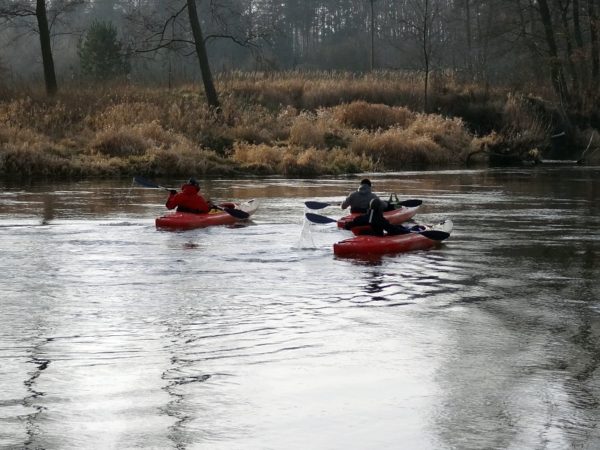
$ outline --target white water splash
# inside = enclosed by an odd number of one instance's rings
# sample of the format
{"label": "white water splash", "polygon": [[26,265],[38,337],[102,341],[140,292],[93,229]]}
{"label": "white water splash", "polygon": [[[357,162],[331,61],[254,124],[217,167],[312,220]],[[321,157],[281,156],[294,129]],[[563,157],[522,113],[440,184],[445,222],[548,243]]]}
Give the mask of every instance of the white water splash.
{"label": "white water splash", "polygon": [[293,248],[298,249],[316,249],[317,247],[314,241],[311,231],[311,225],[309,221],[305,217],[303,221],[303,225],[301,231],[300,237],[297,243]]}

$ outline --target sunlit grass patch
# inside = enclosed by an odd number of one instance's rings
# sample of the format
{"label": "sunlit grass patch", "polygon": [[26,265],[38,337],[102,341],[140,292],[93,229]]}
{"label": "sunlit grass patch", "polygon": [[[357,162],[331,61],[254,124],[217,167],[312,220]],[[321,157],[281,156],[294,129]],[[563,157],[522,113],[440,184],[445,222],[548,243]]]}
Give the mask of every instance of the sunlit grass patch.
{"label": "sunlit grass patch", "polygon": [[180,143],[172,148],[168,149],[153,148],[141,157],[133,157],[130,161],[131,168],[134,168],[133,173],[139,173],[149,175],[165,176],[169,175],[173,176],[181,174],[189,175],[194,174],[197,176],[212,176],[236,173],[237,168],[231,160],[222,157],[218,155],[213,151],[194,146],[191,146],[184,143]]}
{"label": "sunlit grass patch", "polygon": [[406,84],[405,80],[394,80],[386,79],[377,81],[367,78],[322,80],[306,84],[301,103],[302,107],[308,109],[315,109],[321,107],[330,107],[355,101],[364,101],[377,104],[400,105],[417,108],[420,101],[413,85]]}
{"label": "sunlit grass patch", "polygon": [[92,153],[99,153],[110,156],[125,157],[145,154],[147,150],[155,148],[171,148],[177,144],[188,141],[185,137],[175,134],[164,129],[157,121],[149,123],[144,123],[131,126],[122,126],[118,128],[98,132],[91,143],[91,149]]}
{"label": "sunlit grass patch", "polygon": [[354,128],[359,128],[374,130],[379,128],[402,127],[406,126],[414,117],[414,113],[404,107],[393,107],[382,104],[373,104],[363,101],[356,101],[351,103],[338,106],[334,109],[334,114],[337,120],[344,124]]}
{"label": "sunlit grass patch", "polygon": [[233,160],[243,168],[248,171],[264,174],[305,175],[334,174],[348,173],[372,170],[374,166],[369,158],[363,155],[349,153],[340,149],[326,150],[314,148],[307,148],[289,145],[285,146],[275,147],[264,145],[236,144],[233,156]]}
{"label": "sunlit grass patch", "polygon": [[414,135],[402,129],[391,129],[380,133],[364,133],[357,137],[351,147],[353,152],[370,157],[375,163],[378,170],[397,170],[420,167],[435,163],[440,163],[448,160],[446,152],[429,137]]}
{"label": "sunlit grass patch", "polygon": [[219,80],[219,84],[226,90],[230,90],[234,96],[258,103],[274,109],[287,105],[312,111],[325,107],[329,107],[360,100],[391,105],[402,105],[416,109],[421,102],[419,89],[420,83],[414,75],[397,72],[379,73],[363,76],[345,72],[334,73],[324,72],[295,72],[294,71],[270,74],[256,72],[248,73],[233,72],[225,79]]}
{"label": "sunlit grass patch", "polygon": [[250,105],[244,104],[238,101],[228,100],[224,107],[225,115],[225,119],[221,129],[223,133],[230,137],[232,141],[243,141],[256,144],[263,143],[272,143],[289,138],[290,127],[293,119],[297,113],[293,108],[289,109],[285,108],[281,111],[288,111],[289,115],[282,113],[272,111],[261,105]]}
{"label": "sunlit grass patch", "polygon": [[85,114],[84,108],[80,106],[71,107],[60,100],[54,101],[47,99],[33,99],[29,97],[20,98],[4,103],[0,102],[0,123],[21,128],[28,128],[45,134],[51,137],[61,137],[66,135],[74,130],[81,130],[81,121]]}
{"label": "sunlit grass patch", "polygon": [[297,116],[294,120],[290,130],[289,141],[290,144],[306,147],[326,148],[341,147],[345,147],[349,139],[350,133],[346,130],[342,129],[335,120],[330,110],[322,109],[314,113],[303,113]]}
{"label": "sunlit grass patch", "polygon": [[472,139],[463,122],[460,118],[449,118],[434,114],[418,114],[415,119],[407,128],[408,133],[429,138],[434,142],[447,151],[450,159],[460,160],[459,155],[463,155],[469,149]]}
{"label": "sunlit grass patch", "polygon": [[163,114],[158,106],[147,102],[134,102],[132,103],[127,103],[111,104],[96,114],[86,117],[85,125],[94,130],[108,130],[121,128],[122,126],[156,121],[160,120]]}
{"label": "sunlit grass patch", "polygon": [[381,132],[369,133],[361,133],[353,142],[351,148],[355,153],[367,155],[376,162],[380,170],[394,170],[425,167],[451,165],[463,160],[470,151],[471,137],[466,131],[458,119],[449,119],[434,115],[418,115],[414,121],[406,128],[393,128]]}

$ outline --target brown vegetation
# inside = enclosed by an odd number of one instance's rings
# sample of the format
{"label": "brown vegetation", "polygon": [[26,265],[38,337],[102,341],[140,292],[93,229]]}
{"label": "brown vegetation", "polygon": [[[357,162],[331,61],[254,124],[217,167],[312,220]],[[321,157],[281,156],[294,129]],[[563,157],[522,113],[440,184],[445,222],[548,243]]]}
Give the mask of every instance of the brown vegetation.
{"label": "brown vegetation", "polygon": [[405,75],[379,74],[365,76],[289,73],[274,75],[254,74],[236,74],[217,80],[222,106],[220,114],[208,107],[198,86],[185,86],[171,90],[126,86],[107,86],[96,89],[66,89],[51,99],[42,95],[7,93],[0,100],[0,175],[64,177],[139,175],[179,175],[216,176],[226,174],[262,173],[302,176],[464,165],[471,153],[483,148],[521,148],[525,151],[548,145],[550,118],[535,104],[523,97],[478,92],[471,87],[468,94],[473,103],[464,102],[465,90],[447,83],[434,89],[430,102],[441,111],[448,108],[450,97],[463,100],[453,105],[455,110],[489,110],[484,118],[497,117],[493,129],[482,135],[473,133],[478,124],[447,115],[418,113],[418,82]]}
{"label": "brown vegetation", "polygon": [[379,167],[395,170],[399,170],[408,167],[420,168],[435,167],[444,167],[465,163],[467,156],[470,152],[473,137],[467,132],[460,119],[451,119],[436,115],[427,115],[419,114],[405,128],[397,127],[382,132],[370,133],[362,133],[353,143],[352,148],[353,152],[366,155],[377,161]]}

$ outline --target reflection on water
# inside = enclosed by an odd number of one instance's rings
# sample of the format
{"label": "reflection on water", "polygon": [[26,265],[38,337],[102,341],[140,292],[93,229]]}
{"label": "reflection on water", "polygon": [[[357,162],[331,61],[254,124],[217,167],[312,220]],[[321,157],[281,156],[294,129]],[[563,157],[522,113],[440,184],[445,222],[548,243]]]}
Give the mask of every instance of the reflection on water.
{"label": "reflection on water", "polygon": [[[376,191],[425,200],[417,218],[426,222],[448,217],[456,223],[454,233],[442,248],[368,260],[336,259],[330,245],[347,235],[333,225],[310,225],[303,220],[305,200],[341,201],[358,179],[286,180],[282,179],[210,180],[203,186],[215,200],[259,198],[262,205],[251,223],[241,228],[219,227],[175,233],[155,230],[153,221],[164,209],[164,192],[115,181],[26,186],[5,184],[0,195],[0,270],[4,275],[0,309],[0,448],[17,448],[399,448],[490,448],[595,448],[600,445],[599,420],[600,309],[597,262],[599,241],[598,168],[581,167],[399,173],[371,176]],[[332,207],[321,212],[336,218],[342,211]],[[178,186],[181,180],[159,180],[164,185]]]}

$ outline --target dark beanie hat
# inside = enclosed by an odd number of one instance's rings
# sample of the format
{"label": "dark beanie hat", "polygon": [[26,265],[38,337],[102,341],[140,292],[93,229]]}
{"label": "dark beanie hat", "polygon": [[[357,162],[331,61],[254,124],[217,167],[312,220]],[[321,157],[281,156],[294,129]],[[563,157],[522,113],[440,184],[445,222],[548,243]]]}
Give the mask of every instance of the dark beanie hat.
{"label": "dark beanie hat", "polygon": [[364,184],[371,186],[371,181],[369,179],[365,178],[366,179],[362,179],[360,183],[361,185]]}

